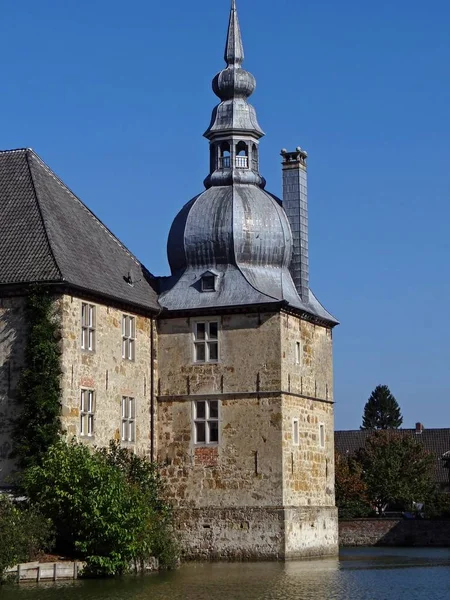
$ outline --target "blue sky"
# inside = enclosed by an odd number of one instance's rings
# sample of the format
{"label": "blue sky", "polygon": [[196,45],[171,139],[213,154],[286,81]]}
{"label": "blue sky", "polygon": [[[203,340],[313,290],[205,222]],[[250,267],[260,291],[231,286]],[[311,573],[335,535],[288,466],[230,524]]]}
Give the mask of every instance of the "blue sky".
{"label": "blue sky", "polygon": [[[450,93],[450,3],[446,0],[365,0],[276,0],[237,0],[246,51],[246,66],[257,78],[258,88],[252,99],[266,136],[261,145],[262,170],[270,191],[281,195],[280,149],[300,145],[309,152],[311,286],[323,303],[343,323],[335,331],[335,373],[336,427],[359,428],[364,403],[377,383],[388,384],[402,407],[405,427],[420,421],[427,427],[450,427],[449,309]],[[207,142],[202,137],[216,100],[209,83],[221,67],[229,0],[207,0],[162,2],[103,0],[24,0],[4,3],[0,25],[1,89],[0,98],[0,145],[3,149],[31,146],[155,274],[167,274],[166,241],[172,219],[185,202],[201,190],[208,166]]]}

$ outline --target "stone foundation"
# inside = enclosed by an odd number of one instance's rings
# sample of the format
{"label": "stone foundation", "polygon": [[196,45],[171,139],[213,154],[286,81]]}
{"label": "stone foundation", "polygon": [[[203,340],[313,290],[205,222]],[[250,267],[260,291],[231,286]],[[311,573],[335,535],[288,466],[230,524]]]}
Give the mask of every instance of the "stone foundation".
{"label": "stone foundation", "polygon": [[324,556],[337,555],[338,549],[337,509],[326,507],[273,508],[223,508],[175,509],[176,537],[181,547],[182,555],[185,560],[282,560],[315,556]]}

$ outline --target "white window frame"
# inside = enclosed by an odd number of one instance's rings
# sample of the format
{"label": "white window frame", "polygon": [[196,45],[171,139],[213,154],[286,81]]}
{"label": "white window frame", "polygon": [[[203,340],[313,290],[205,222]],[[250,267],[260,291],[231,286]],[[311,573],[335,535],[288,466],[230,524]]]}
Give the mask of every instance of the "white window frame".
{"label": "white window frame", "polygon": [[[218,446],[220,441],[220,404],[219,400],[201,400],[193,401],[193,438],[195,446]],[[197,431],[198,431],[197,424],[205,424],[205,440],[198,440]],[[217,424],[217,441],[211,441],[211,424]],[[217,405],[217,417],[211,417],[211,404],[213,403]],[[204,403],[204,417],[198,416],[198,408],[200,403]]]}
{"label": "white window frame", "polygon": [[95,352],[96,345],[95,343],[96,321],[96,306],[86,302],[81,302],[81,346],[82,350],[90,352]]}
{"label": "white window frame", "polygon": [[319,447],[321,448],[325,448],[326,440],[325,428],[325,424],[324,423],[320,423],[319,426]]}
{"label": "white window frame", "polygon": [[292,421],[292,442],[294,446],[299,446],[300,440],[299,441],[300,436],[299,427],[299,419],[297,418],[293,418]]}
{"label": "white window frame", "polygon": [[301,343],[300,341],[296,341],[295,346],[295,364],[297,365],[301,365],[301,357],[302,351],[301,353],[302,348]]}
{"label": "white window frame", "polygon": [[[220,321],[217,319],[199,319],[193,323],[192,337],[193,341],[193,363],[200,364],[210,363],[214,364],[219,362],[220,354]],[[213,324],[217,326],[217,337],[211,337],[211,325]],[[211,350],[214,345],[217,349],[217,358],[211,358]],[[199,336],[199,326],[204,325],[204,337]],[[199,358],[199,348],[203,348],[204,355],[204,359]]]}
{"label": "white window frame", "polygon": [[122,358],[126,360],[135,361],[136,332],[136,319],[133,315],[123,314],[122,317]]}
{"label": "white window frame", "polygon": [[123,396],[121,403],[121,441],[128,443],[136,443],[136,399],[133,397]]}
{"label": "white window frame", "polygon": [[92,437],[95,433],[95,405],[96,403],[95,390],[87,388],[81,388],[80,393],[80,436],[85,437]]}

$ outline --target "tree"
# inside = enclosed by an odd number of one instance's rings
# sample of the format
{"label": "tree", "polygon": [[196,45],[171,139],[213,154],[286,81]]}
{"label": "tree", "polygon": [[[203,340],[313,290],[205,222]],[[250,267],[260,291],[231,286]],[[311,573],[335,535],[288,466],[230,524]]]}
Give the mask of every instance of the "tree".
{"label": "tree", "polygon": [[368,516],[371,511],[367,496],[367,487],[363,480],[362,466],[353,458],[344,456],[337,452],[335,467],[335,480],[336,504],[339,510],[339,518],[351,518]]}
{"label": "tree", "polygon": [[399,405],[387,386],[385,385],[378,385],[373,391],[364,408],[363,420],[361,429],[396,429],[400,427],[403,421]]}
{"label": "tree", "polygon": [[425,450],[422,444],[411,437],[392,431],[377,431],[370,436],[365,447],[358,452],[357,459],[362,467],[362,478],[367,488],[367,495],[372,505],[377,508],[379,515],[383,512],[387,504],[392,503],[400,504],[404,509],[411,510],[413,502],[425,502],[433,492],[432,475],[433,456]]}
{"label": "tree", "polygon": [[132,564],[143,564],[154,555],[166,564],[173,560],[171,539],[170,512],[162,497],[162,485],[156,473],[156,468],[147,461],[113,445],[111,450],[92,450],[80,443],[60,441],[48,450],[40,465],[34,465],[25,471],[22,482],[23,488],[33,505],[55,524],[59,544],[66,552],[84,559],[87,563],[86,574],[107,576],[121,574],[129,570]]}
{"label": "tree", "polygon": [[61,424],[60,381],[61,373],[59,341],[60,337],[60,323],[55,303],[50,293],[41,288],[34,288],[26,300],[26,314],[28,325],[28,332],[25,350],[25,366],[20,377],[17,390],[17,401],[22,411],[16,420],[13,435],[14,453],[20,467],[24,468],[38,463],[49,447],[56,443],[61,433]]}

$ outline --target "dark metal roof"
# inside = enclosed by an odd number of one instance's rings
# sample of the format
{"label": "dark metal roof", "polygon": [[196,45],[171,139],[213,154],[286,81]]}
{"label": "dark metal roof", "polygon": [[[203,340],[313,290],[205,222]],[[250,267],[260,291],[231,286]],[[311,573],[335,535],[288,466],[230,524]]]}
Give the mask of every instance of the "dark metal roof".
{"label": "dark metal roof", "polygon": [[[174,220],[168,239],[168,257],[173,277],[161,279],[159,302],[168,311],[183,311],[267,304],[285,305],[333,325],[338,323],[322,306],[311,292],[305,302],[298,295],[289,270],[293,251],[291,226],[280,200],[264,190],[265,181],[259,172],[258,143],[263,134],[258,124],[255,111],[247,100],[254,91],[256,83],[253,76],[242,68],[244,53],[235,0],[232,1],[225,52],[226,67],[213,79],[213,90],[222,101],[214,110],[211,124],[205,135],[211,143],[211,172],[205,181],[206,190],[186,204]],[[208,268],[218,271],[216,290],[202,292],[201,277]],[[241,142],[247,149],[247,162],[243,168],[235,155]],[[221,151],[230,152],[226,162],[218,159]]]}
{"label": "dark metal roof", "polygon": [[0,152],[0,284],[26,284],[38,282],[61,283],[147,309],[159,310],[156,293],[152,286],[152,276],[136,258],[64,184],[31,149]]}
{"label": "dark metal roof", "polygon": [[227,65],[225,69],[219,72],[213,80],[212,89],[222,102],[214,110],[209,128],[204,134],[209,140],[218,134],[236,132],[245,132],[254,135],[257,139],[265,135],[258,123],[255,108],[246,101],[256,89],[256,82],[254,76],[242,68],[244,57],[244,50],[235,1],[233,0],[230,15],[224,58]]}
{"label": "dark metal roof", "polygon": [[[436,456],[433,476],[436,483],[449,486],[450,482],[450,471],[445,459],[443,459],[444,455],[450,451],[450,428],[446,428],[428,429],[424,428],[421,433],[416,433],[416,429],[405,429],[391,430],[396,434],[412,437],[423,444],[425,449]],[[364,448],[367,440],[373,432],[369,430],[349,430],[347,431],[335,431],[335,445],[336,451],[343,455],[354,455],[360,448]]]}
{"label": "dark metal roof", "polygon": [[[289,269],[292,253],[292,235],[288,220],[279,200],[258,186],[234,184],[230,186],[212,187],[190,201],[174,220],[168,240],[168,255],[173,276],[162,281],[160,304],[168,310],[184,310],[283,302],[333,324],[335,320],[320,304],[311,292],[309,303],[302,302],[295,288]],[[219,273],[215,292],[202,292],[200,280],[204,272],[212,268]]]}

